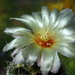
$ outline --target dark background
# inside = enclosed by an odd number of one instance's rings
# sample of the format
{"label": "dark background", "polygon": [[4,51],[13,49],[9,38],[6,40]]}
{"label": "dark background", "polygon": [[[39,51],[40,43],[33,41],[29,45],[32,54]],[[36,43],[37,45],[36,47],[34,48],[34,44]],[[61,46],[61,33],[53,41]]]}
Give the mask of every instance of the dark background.
{"label": "dark background", "polygon": [[[3,33],[4,29],[8,27],[20,27],[18,26],[22,27],[25,27],[25,25],[20,22],[13,20],[9,20],[9,18],[14,17],[19,17],[23,14],[31,14],[33,12],[40,11],[42,6],[48,6],[48,7],[51,11],[55,8],[58,8],[56,9],[61,10],[65,8],[71,8],[75,13],[75,0],[0,0],[0,64],[1,74],[2,72],[2,68],[5,68],[7,65],[6,61],[11,61],[12,59],[10,56],[10,55],[12,51],[9,51],[5,53],[2,52],[2,50],[5,45],[6,44],[13,39],[11,36],[12,35],[7,35]],[[75,59],[73,58],[68,58],[61,55],[59,55],[60,57],[61,63],[62,63],[67,75],[75,75]]]}

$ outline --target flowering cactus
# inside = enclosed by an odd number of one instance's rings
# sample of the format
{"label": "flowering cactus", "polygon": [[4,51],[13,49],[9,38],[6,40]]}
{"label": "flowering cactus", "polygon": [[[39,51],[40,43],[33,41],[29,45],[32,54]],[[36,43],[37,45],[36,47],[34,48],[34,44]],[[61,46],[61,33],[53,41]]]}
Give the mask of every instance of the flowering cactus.
{"label": "flowering cactus", "polygon": [[39,67],[43,75],[47,75],[47,74],[50,70],[53,73],[57,73],[59,69],[61,64],[60,61],[58,54],[59,53],[60,53],[65,56],[68,57],[75,57],[75,49],[74,45],[75,39],[75,18],[74,20],[75,15],[72,11],[71,9],[65,9],[59,12],[57,9],[54,9],[51,13],[50,10],[45,6],[43,6],[41,10],[41,12],[36,12],[36,13],[34,12],[30,15],[24,15],[20,16],[23,18],[11,18],[9,19],[14,19],[20,21],[26,25],[27,27],[28,25],[28,30],[27,28],[17,27],[11,28],[7,28],[3,31],[7,34],[13,34],[11,35],[15,38],[10,43],[6,44],[7,45],[3,48],[3,52],[5,52],[14,48],[16,49],[12,52],[11,56],[13,57],[13,64],[17,65],[18,64],[23,63],[25,62],[28,67],[32,66],[34,63],[35,61]]}

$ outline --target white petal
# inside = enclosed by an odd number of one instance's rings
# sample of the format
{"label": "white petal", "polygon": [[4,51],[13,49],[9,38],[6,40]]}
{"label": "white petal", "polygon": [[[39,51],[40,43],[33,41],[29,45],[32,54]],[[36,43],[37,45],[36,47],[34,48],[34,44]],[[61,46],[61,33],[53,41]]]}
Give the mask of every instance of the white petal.
{"label": "white petal", "polygon": [[33,46],[32,44],[30,48],[31,50],[31,51],[28,56],[28,58],[26,62],[28,66],[30,66],[34,64],[34,63],[40,55],[42,49],[43,48],[35,44],[33,44]]}
{"label": "white petal", "polygon": [[33,22],[31,23],[35,23],[36,26],[36,21],[35,20],[32,16],[28,15],[25,14],[25,15],[20,16],[26,20],[31,21]]}
{"label": "white petal", "polygon": [[60,35],[60,37],[58,34],[56,42],[60,43],[64,42],[62,43],[69,42],[67,43],[71,42],[75,42],[75,35],[66,35],[68,36],[64,35]]}
{"label": "white petal", "polygon": [[[28,17],[29,18],[25,17],[28,19],[16,18],[11,18],[9,19],[14,19],[20,21],[30,28],[31,30],[35,32],[35,31],[39,31],[37,30],[39,29],[37,25],[36,24],[38,23],[35,24],[32,19]],[[36,29],[35,30],[35,28],[36,28]]]}
{"label": "white petal", "polygon": [[42,16],[42,20],[43,24],[45,27],[45,29],[48,25],[50,20],[49,17],[50,13],[49,9],[45,6],[43,6],[41,10]]}
{"label": "white petal", "polygon": [[[64,34],[65,32],[68,32],[68,34],[72,35],[72,34],[75,35],[75,20],[74,23],[72,21],[71,24],[70,24],[71,26],[67,28],[67,27],[66,28],[62,30],[62,33],[64,31]],[[72,26],[72,25],[74,25]],[[72,23],[73,23],[73,24]],[[65,31],[64,30],[65,30]]]}
{"label": "white petal", "polygon": [[12,52],[11,57],[12,57],[17,54],[22,50],[20,49],[16,49]]}
{"label": "white petal", "polygon": [[75,27],[75,21],[73,17],[72,20],[68,23],[69,24],[63,27],[63,28],[72,29],[70,28],[75,29],[72,27]]}
{"label": "white petal", "polygon": [[68,50],[73,54],[69,56],[71,57],[75,57],[75,42],[71,43],[68,43],[64,45],[68,48],[66,49],[70,49]]}
{"label": "white petal", "polygon": [[50,19],[51,24],[55,22],[58,17],[58,11],[59,10],[55,9],[51,12]]}
{"label": "white petal", "polygon": [[56,27],[61,20],[65,17],[71,15],[72,14],[71,10],[72,11],[71,9],[65,9],[61,11],[60,10],[58,18],[56,22],[55,27]]}
{"label": "white petal", "polygon": [[7,51],[15,47],[17,48],[21,48],[26,46],[34,42],[31,38],[25,37],[21,37],[16,39],[15,39],[9,43],[5,45],[4,49],[3,47],[3,52]]}
{"label": "white petal", "polygon": [[39,28],[38,23],[37,25],[36,21],[32,16],[28,15],[22,15],[21,17],[25,19],[26,20],[30,21],[34,27]]}
{"label": "white petal", "polygon": [[58,20],[64,19],[63,18],[71,13],[72,9],[68,9],[70,8],[62,10],[59,12],[59,16]]}
{"label": "white petal", "polygon": [[73,19],[74,21],[74,17],[75,15],[73,14],[72,14],[65,16],[61,21],[60,19],[59,23],[56,23],[59,21],[56,22],[55,26],[58,26],[55,28],[59,29],[57,28],[61,28],[69,24],[69,22],[70,24]]}
{"label": "white petal", "polygon": [[65,35],[63,36],[68,35],[75,34],[73,33],[75,32],[70,29],[66,28],[64,29],[59,30],[55,33],[58,33],[55,35],[59,36],[60,35]]}
{"label": "white petal", "polygon": [[25,28],[19,27],[15,27],[11,28],[6,28],[4,32],[7,34],[12,34],[14,37],[19,36],[24,36],[33,37],[33,36],[30,31],[30,30]]}
{"label": "white petal", "polygon": [[5,52],[15,47],[16,46],[15,43],[17,40],[18,39],[14,39],[14,40],[5,45],[5,46],[2,51]]}
{"label": "white petal", "polygon": [[34,42],[32,38],[26,37],[21,37],[20,39],[19,37],[15,43],[16,44],[16,48],[21,48],[26,46]]}
{"label": "white petal", "polygon": [[12,62],[15,64],[19,64],[24,62],[24,59],[22,55],[22,51],[20,51],[15,57]]}
{"label": "white petal", "polygon": [[28,59],[29,53],[33,50],[31,49],[32,45],[32,44],[29,45],[22,50],[22,55],[26,63],[27,57]]}
{"label": "white petal", "polygon": [[10,69],[7,69],[6,74],[6,75],[10,75],[9,70]]}
{"label": "white petal", "polygon": [[71,50],[65,47],[64,46],[63,50],[61,50],[63,49],[59,50],[59,54],[60,53],[65,56],[70,57],[75,57],[75,53],[71,52]]}
{"label": "white petal", "polygon": [[53,53],[54,55],[53,51],[47,48],[46,47],[43,51],[42,56],[40,62],[40,63],[42,74],[46,74],[50,71],[53,64],[52,61],[53,63]]}
{"label": "white petal", "polygon": [[32,17],[33,16],[40,27],[41,28],[43,28],[42,18],[40,14],[38,13],[32,13]]}
{"label": "white petal", "polygon": [[71,22],[71,21],[74,17],[74,15],[69,15],[71,16],[68,16],[61,20],[58,26],[61,25],[59,26],[63,27],[69,23]]}
{"label": "white petal", "polygon": [[68,35],[67,38],[69,41],[74,42],[75,42],[75,35]]}
{"label": "white petal", "polygon": [[51,12],[50,17],[50,18],[49,22],[50,20],[48,28],[50,31],[51,33],[54,27],[55,27],[55,23],[58,17],[58,11],[59,10],[55,9]]}
{"label": "white petal", "polygon": [[19,27],[13,27],[11,28],[7,28],[3,31],[7,34],[12,34],[16,32],[17,31],[26,31],[24,30],[29,31],[31,30],[25,28]]}
{"label": "white petal", "polygon": [[51,70],[52,73],[57,73],[60,67],[60,60],[58,56],[57,52],[55,52],[54,57],[53,61],[54,59],[53,64],[53,66]]}
{"label": "white petal", "polygon": [[63,55],[67,57],[75,57],[75,53],[74,48],[71,48],[71,46],[65,43],[60,44],[60,43],[57,45],[53,46],[54,49]]}

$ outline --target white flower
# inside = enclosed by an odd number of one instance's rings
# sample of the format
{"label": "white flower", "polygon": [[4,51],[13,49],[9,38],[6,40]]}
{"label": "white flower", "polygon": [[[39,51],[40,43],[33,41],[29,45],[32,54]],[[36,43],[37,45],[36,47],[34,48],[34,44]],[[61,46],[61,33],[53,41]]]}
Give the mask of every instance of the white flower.
{"label": "white flower", "polygon": [[43,6],[41,10],[41,12],[33,13],[31,14],[33,15],[26,15],[20,16],[23,18],[12,18],[10,19],[14,19],[22,22],[30,28],[28,29],[20,27],[8,28],[6,28],[4,32],[8,34],[12,34],[12,35],[15,39],[6,45],[3,50],[4,52],[9,50],[13,48],[15,48],[14,52],[11,54],[12,58],[15,54],[15,58],[13,59],[13,63],[16,64],[23,63],[21,62],[26,62],[28,66],[31,66],[35,63],[33,62],[37,62],[37,64],[40,68],[40,69],[42,72],[42,74],[47,74],[50,70],[53,73],[57,73],[60,67],[60,60],[58,56],[58,52],[65,56],[70,57],[75,57],[75,46],[74,48],[75,42],[75,22],[74,18],[75,16],[71,9],[65,9],[59,12],[58,11],[57,9],[54,9],[51,13],[47,7]]}

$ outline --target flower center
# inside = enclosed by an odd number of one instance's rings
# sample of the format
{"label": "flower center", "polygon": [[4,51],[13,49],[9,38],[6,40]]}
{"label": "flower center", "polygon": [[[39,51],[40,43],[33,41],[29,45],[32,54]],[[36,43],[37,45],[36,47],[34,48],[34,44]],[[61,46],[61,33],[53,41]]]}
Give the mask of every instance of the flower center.
{"label": "flower center", "polygon": [[54,39],[53,34],[52,36],[48,30],[47,31],[43,29],[44,30],[41,30],[38,32],[37,33],[35,36],[35,39],[36,43],[43,47],[48,47],[52,46],[53,42],[54,44]]}

